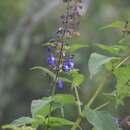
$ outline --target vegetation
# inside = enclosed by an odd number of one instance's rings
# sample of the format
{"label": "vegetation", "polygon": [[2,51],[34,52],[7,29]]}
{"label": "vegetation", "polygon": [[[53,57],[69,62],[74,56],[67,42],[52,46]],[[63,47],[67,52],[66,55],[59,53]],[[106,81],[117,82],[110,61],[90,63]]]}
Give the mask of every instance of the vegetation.
{"label": "vegetation", "polygon": [[[130,123],[128,113],[122,118],[116,114],[114,114],[114,111],[118,111],[120,107],[124,108],[127,103],[126,99],[129,99],[130,95],[130,51],[129,52],[130,26],[128,20],[123,22],[119,20],[103,27],[101,26],[99,30],[103,32],[109,32],[108,35],[110,34],[109,39],[114,41],[110,44],[108,40],[105,44],[100,43],[100,41],[92,43],[93,41],[92,37],[87,38],[92,40],[89,44],[85,44],[84,35],[82,37],[82,29],[84,32],[84,25],[80,26],[81,21],[83,23],[82,17],[84,17],[84,7],[81,0],[63,0],[61,6],[64,7],[65,12],[61,16],[57,30],[55,32],[55,38],[52,38],[42,45],[48,52],[46,57],[46,62],[42,65],[30,67],[32,71],[39,70],[44,76],[44,80],[49,79],[47,84],[47,82],[43,83],[47,91],[49,88],[49,92],[47,92],[46,96],[40,96],[39,95],[40,99],[34,98],[31,104],[31,116],[23,116],[15,120],[11,123],[7,125],[2,126],[3,129],[22,130],[35,130],[39,129],[52,130],[63,129],[67,130],[69,129],[74,130],[78,129],[103,130],[125,130],[129,129]],[[76,56],[78,51],[87,49],[89,53],[87,65],[88,67],[89,73],[85,74],[86,73],[82,74],[82,66],[80,71],[77,66],[78,60],[84,59]],[[22,43],[27,43],[29,35],[28,31],[24,34],[28,34],[27,37],[25,36]],[[120,37],[115,34],[116,38],[113,40],[114,36],[110,33],[114,30],[118,35],[121,34]],[[13,63],[22,63],[18,62],[20,57],[17,57],[17,59],[13,59]],[[86,83],[86,79],[90,82],[89,87]],[[82,86],[88,86],[82,90]],[[106,36],[102,34],[101,37],[103,38]],[[40,76],[41,81],[43,77],[41,74]],[[81,34],[79,31],[79,26],[81,29]],[[23,46],[25,50],[27,46]],[[25,25],[22,22],[21,26]],[[85,93],[84,97],[81,95]],[[112,109],[109,109],[109,105]],[[35,30],[33,35],[34,35],[36,30]],[[34,80],[36,80],[34,76]],[[36,84],[37,86],[40,84]],[[74,114],[72,110],[74,110]]]}

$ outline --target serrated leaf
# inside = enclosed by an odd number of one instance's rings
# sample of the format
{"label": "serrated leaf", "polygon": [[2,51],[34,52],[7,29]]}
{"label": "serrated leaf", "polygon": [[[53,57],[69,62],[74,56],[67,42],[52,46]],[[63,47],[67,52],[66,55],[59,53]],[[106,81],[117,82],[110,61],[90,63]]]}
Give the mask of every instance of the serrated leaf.
{"label": "serrated leaf", "polygon": [[54,102],[57,103],[64,105],[69,104],[76,104],[75,97],[73,95],[65,94],[57,94],[52,98],[54,98]]}
{"label": "serrated leaf", "polygon": [[82,85],[82,83],[84,80],[84,75],[81,74],[77,71],[70,71],[68,74],[72,76],[72,86],[74,87],[78,87],[81,83]]}
{"label": "serrated leaf", "polygon": [[116,76],[117,80],[117,86],[115,87],[119,87],[124,85],[130,78],[130,64],[126,65],[122,67],[120,67],[114,71],[114,75]]}
{"label": "serrated leaf", "polygon": [[[124,28],[125,24],[126,23],[118,21],[116,22],[115,22],[111,24],[105,26],[100,29],[102,30],[112,28]],[[128,24],[128,27],[130,27],[130,24]]]}
{"label": "serrated leaf", "polygon": [[114,75],[115,75],[117,80],[116,89],[114,93],[112,93],[116,95],[113,95],[115,99],[116,103],[116,107],[118,107],[121,103],[121,105],[125,105],[124,104],[123,100],[128,97],[130,97],[130,87],[129,83],[130,79],[130,64],[126,65],[117,69],[114,71]]}
{"label": "serrated leaf", "polygon": [[88,45],[82,44],[72,44],[68,50],[71,51],[75,51],[79,49],[88,47]]}
{"label": "serrated leaf", "polygon": [[119,130],[118,126],[117,125],[114,120],[114,119],[108,112],[100,111],[96,111],[96,112],[87,107],[86,107],[84,111],[84,114],[86,118],[93,126],[99,130]]}
{"label": "serrated leaf", "polygon": [[41,70],[43,72],[47,73],[48,75],[54,79],[56,78],[56,75],[54,73],[47,69],[41,66],[37,66],[30,69],[33,70]]}
{"label": "serrated leaf", "polygon": [[29,124],[30,124],[36,121],[35,119],[28,117],[21,117],[21,118],[14,120],[10,125],[17,127],[22,126]]}
{"label": "serrated leaf", "polygon": [[57,127],[69,125],[75,125],[75,123],[73,122],[62,118],[50,117],[49,120],[49,124],[48,125],[50,126]]}
{"label": "serrated leaf", "polygon": [[110,62],[111,60],[116,59],[118,58],[114,57],[110,57],[106,56],[96,53],[92,53],[89,59],[88,66],[89,66],[89,70],[91,77],[92,77],[100,71],[103,65]]}
{"label": "serrated leaf", "polygon": [[31,112],[33,117],[37,117],[39,115],[46,116],[50,111],[50,102],[53,100],[49,99],[47,100],[33,100],[31,106]]}

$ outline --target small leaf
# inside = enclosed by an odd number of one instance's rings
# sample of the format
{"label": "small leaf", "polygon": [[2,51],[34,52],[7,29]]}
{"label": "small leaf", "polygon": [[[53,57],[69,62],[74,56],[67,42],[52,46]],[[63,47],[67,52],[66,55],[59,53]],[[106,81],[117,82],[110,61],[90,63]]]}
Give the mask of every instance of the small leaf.
{"label": "small leaf", "polygon": [[50,102],[53,100],[49,99],[47,100],[33,100],[31,106],[31,112],[33,117],[37,117],[39,115],[45,116],[49,113],[50,109]]}
{"label": "small leaf", "polygon": [[93,126],[99,130],[119,130],[118,126],[117,125],[114,120],[114,119],[108,112],[100,111],[96,111],[96,112],[87,107],[86,107],[84,111],[84,114],[86,118]]}
{"label": "small leaf", "polygon": [[76,103],[75,98],[74,96],[67,94],[56,94],[54,97],[54,102],[64,105],[69,104],[75,104]]}
{"label": "small leaf", "polygon": [[84,80],[84,75],[81,74],[77,71],[70,71],[68,74],[72,76],[72,86],[74,87],[78,87],[81,83],[82,85],[82,83]]}
{"label": "small leaf", "polygon": [[43,44],[41,45],[43,46],[54,46],[54,43],[48,42]]}
{"label": "small leaf", "polygon": [[75,125],[75,123],[71,121],[61,118],[50,117],[49,120],[49,124],[47,125],[55,127],[57,126],[57,127],[69,125]]}
{"label": "small leaf", "polygon": [[75,51],[79,49],[88,47],[88,45],[82,44],[73,44],[73,46],[72,44],[68,50],[73,51]]}
{"label": "small leaf", "polygon": [[121,105],[125,105],[124,104],[123,100],[128,97],[130,97],[130,87],[129,83],[130,79],[130,64],[127,64],[129,65],[125,65],[124,67],[121,67],[117,69],[113,72],[116,77],[117,80],[116,89],[113,94],[115,94],[112,96],[114,96],[116,103],[116,107],[118,107],[121,103]]}
{"label": "small leaf", "polygon": [[60,77],[58,77],[58,80],[61,80],[68,83],[72,83],[72,81],[66,78]]}
{"label": "small leaf", "polygon": [[46,73],[51,77],[54,79],[56,78],[56,75],[52,72],[45,68],[41,66],[37,66],[30,69],[33,70],[40,70]]}
{"label": "small leaf", "polygon": [[129,80],[130,80],[130,64],[129,64],[127,65],[126,65],[115,70],[114,73],[117,79],[117,86],[115,87],[119,87],[124,86],[125,83]]}
{"label": "small leaf", "polygon": [[115,57],[110,57],[106,56],[96,53],[92,53],[89,59],[89,63],[88,64],[91,77],[92,77],[101,70],[102,66],[107,63],[114,59],[118,59]]}
{"label": "small leaf", "polygon": [[32,118],[28,117],[21,117],[21,118],[14,120],[10,125],[17,127],[25,125],[30,124],[34,122],[36,122],[36,120]]}
{"label": "small leaf", "polygon": [[3,124],[2,129],[9,129],[16,130],[16,127],[12,125],[4,125]]}
{"label": "small leaf", "polygon": [[129,48],[124,46],[118,45],[108,46],[101,44],[96,44],[96,46],[100,47],[100,48],[105,50],[113,54],[117,54],[122,50],[127,50]]}
{"label": "small leaf", "polygon": [[[126,23],[118,21],[116,22],[115,22],[111,24],[105,26],[100,29],[102,30],[112,28],[124,28],[125,24]],[[128,24],[128,27],[130,27],[130,24]]]}
{"label": "small leaf", "polygon": [[[129,47],[130,36],[128,35],[126,36],[117,43],[124,45],[128,45]],[[125,46],[129,52],[130,52],[130,49],[129,48]]]}

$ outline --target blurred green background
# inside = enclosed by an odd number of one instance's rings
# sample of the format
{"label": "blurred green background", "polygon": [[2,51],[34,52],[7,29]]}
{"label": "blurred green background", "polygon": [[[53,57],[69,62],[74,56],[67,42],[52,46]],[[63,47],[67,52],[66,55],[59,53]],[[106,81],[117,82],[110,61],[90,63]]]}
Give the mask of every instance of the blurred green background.
{"label": "blurred green background", "polygon": [[[55,31],[60,24],[60,15],[65,11],[62,4],[62,0],[0,0],[0,125],[6,124],[17,118],[22,116],[26,116],[30,115],[30,104],[33,99],[37,99],[50,94],[50,89],[48,79],[46,76],[39,72],[32,72],[30,68],[37,65],[41,65],[47,67],[46,60],[48,56],[47,49],[46,47],[42,47],[41,45],[50,39],[55,37]],[[93,79],[90,79],[88,68],[88,58],[92,52],[98,52],[103,54],[110,55],[96,48],[92,47],[95,43],[110,44],[115,44],[121,39],[122,35],[120,30],[116,29],[100,30],[101,27],[116,21],[121,21],[130,20],[130,14],[129,16],[130,6],[130,0],[86,0],[86,6],[84,2],[84,7],[87,7],[87,13],[82,18],[82,23],[79,30],[81,34],[81,36],[72,40],[72,43],[87,44],[91,47],[81,49],[81,50],[75,52],[76,58],[77,60],[76,67],[81,69],[79,71],[85,75],[85,80],[80,90],[81,98],[82,101],[85,102],[89,99],[104,76],[103,72],[99,75]],[[126,99],[126,103],[125,106],[119,106],[118,112],[112,105],[106,108],[116,117],[124,117],[130,113],[130,104],[129,99]],[[72,120],[76,118],[77,109],[71,106],[71,113],[70,111],[70,107],[66,107],[66,117]],[[115,83],[114,76],[109,81],[109,87],[107,91],[112,91]],[[61,89],[57,89],[57,93],[70,93],[68,85]],[[104,99],[103,100],[102,95],[97,99],[95,106],[102,103]],[[84,130],[87,126],[83,126]]]}

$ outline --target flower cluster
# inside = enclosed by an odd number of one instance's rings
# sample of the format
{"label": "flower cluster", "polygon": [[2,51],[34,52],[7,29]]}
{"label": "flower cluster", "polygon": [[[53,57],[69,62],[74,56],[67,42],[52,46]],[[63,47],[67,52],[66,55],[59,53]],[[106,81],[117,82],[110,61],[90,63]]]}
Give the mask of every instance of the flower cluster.
{"label": "flower cluster", "polygon": [[[58,28],[55,33],[56,33],[57,39],[53,39],[49,40],[50,46],[48,46],[48,50],[50,57],[49,55],[48,62],[50,67],[52,71],[58,75],[59,73],[63,72],[70,72],[70,70],[74,70],[75,68],[74,62],[75,63],[74,57],[71,53],[68,48],[69,48],[70,44],[69,39],[73,37],[74,36],[80,36],[80,33],[76,31],[75,32],[75,28],[79,26],[80,24],[80,23],[79,19],[81,15],[81,11],[83,7],[82,6],[81,0],[63,0],[64,3],[67,3],[66,12],[66,13],[61,16],[61,20],[62,20],[60,27],[58,27]],[[58,85],[61,89],[63,87],[63,83],[60,79],[60,81],[58,81]]]}

